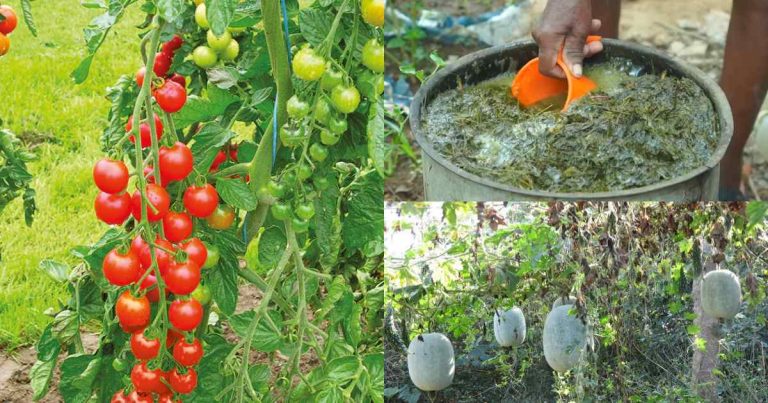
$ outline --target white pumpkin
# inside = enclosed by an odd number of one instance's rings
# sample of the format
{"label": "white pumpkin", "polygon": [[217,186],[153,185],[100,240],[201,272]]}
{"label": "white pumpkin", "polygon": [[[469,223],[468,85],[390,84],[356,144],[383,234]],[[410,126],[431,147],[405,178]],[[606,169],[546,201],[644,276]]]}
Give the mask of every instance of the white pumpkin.
{"label": "white pumpkin", "polygon": [[574,315],[569,315],[569,312],[574,306],[570,304],[555,307],[548,315],[545,321],[543,333],[543,345],[545,358],[550,367],[559,372],[565,372],[577,366],[581,360],[586,347],[586,327],[579,318]]}
{"label": "white pumpkin", "polygon": [[495,338],[499,345],[503,347],[516,346],[521,345],[524,341],[526,334],[526,324],[524,315],[521,309],[516,306],[511,309],[503,312],[499,316],[499,311],[494,312],[493,325]]}
{"label": "white pumpkin", "polygon": [[559,297],[554,301],[552,305],[552,309],[554,309],[557,307],[567,304],[571,304],[571,305],[576,303],[576,297],[572,296],[570,296],[566,299],[562,297]]}
{"label": "white pumpkin", "polygon": [[705,314],[714,318],[731,319],[738,313],[741,303],[741,290],[738,276],[732,272],[727,270],[715,270],[706,273],[702,281],[701,296],[702,308]]}
{"label": "white pumpkin", "polygon": [[754,130],[752,136],[754,136],[754,143],[758,151],[763,157],[764,159],[768,160],[768,111],[762,111],[758,117],[754,126]]}
{"label": "white pumpkin", "polygon": [[443,333],[429,333],[420,335],[413,339],[409,346],[407,363],[410,377],[415,386],[424,391],[438,391],[446,388],[452,384],[455,369],[454,352],[451,342]]}

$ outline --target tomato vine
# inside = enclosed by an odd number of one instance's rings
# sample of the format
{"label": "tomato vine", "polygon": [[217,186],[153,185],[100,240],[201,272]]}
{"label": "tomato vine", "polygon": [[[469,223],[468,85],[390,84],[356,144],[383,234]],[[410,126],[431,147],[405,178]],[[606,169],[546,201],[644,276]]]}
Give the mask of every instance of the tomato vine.
{"label": "tomato vine", "polygon": [[[141,5],[147,17],[141,37],[142,66],[133,74],[123,76],[107,92],[112,103],[108,125],[101,138],[106,157],[94,167],[97,218],[112,226],[96,244],[75,248],[82,261],[65,278],[73,297],[55,316],[38,343],[38,358],[31,375],[37,399],[46,394],[56,364],[62,371],[59,389],[66,401],[153,401],[294,401],[311,398],[335,401],[382,401],[383,357],[380,331],[383,300],[382,153],[370,147],[383,139],[382,79],[376,46],[382,39],[381,24],[371,24],[362,9],[368,0],[317,0],[313,2],[209,0],[205,1],[155,0]],[[72,74],[77,82],[84,81],[100,44],[134,1],[124,0],[111,6],[86,29],[89,54]],[[80,326],[100,318],[100,342],[96,351],[86,351],[80,338]],[[256,301],[238,301],[240,279],[258,292]],[[289,113],[290,98],[305,103],[303,114]],[[323,62],[307,65],[301,54],[310,50]],[[333,130],[338,139],[327,145],[323,133]],[[44,267],[62,269],[62,264],[48,261]],[[57,353],[72,348],[60,364]],[[325,70],[335,75],[321,83]],[[303,75],[304,68],[316,69],[311,75]],[[269,359],[254,360],[256,352]]]}

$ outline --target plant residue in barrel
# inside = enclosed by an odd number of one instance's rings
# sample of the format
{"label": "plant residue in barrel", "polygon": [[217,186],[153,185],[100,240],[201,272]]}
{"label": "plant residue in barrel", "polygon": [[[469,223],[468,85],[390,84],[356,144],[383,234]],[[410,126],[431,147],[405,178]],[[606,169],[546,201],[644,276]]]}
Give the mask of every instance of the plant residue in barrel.
{"label": "plant residue in barrel", "polygon": [[712,104],[702,89],[693,80],[662,74],[635,74],[638,70],[629,60],[616,58],[604,63],[586,67],[585,74],[598,84],[598,89],[571,104],[570,109],[562,114],[556,102],[524,109],[510,96],[509,85],[514,76],[506,75],[472,86],[462,86],[439,95],[428,106],[422,122],[422,130],[439,152],[465,171],[515,187],[556,192],[599,192],[629,189],[653,184],[679,176],[705,164],[716,147],[719,139],[718,121]]}

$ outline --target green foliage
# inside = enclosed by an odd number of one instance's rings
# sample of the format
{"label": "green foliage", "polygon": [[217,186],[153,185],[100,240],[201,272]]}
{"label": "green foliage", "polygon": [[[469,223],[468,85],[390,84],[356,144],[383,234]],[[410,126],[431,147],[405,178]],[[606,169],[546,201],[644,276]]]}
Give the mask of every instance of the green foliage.
{"label": "green foliage", "polygon": [[[768,337],[764,324],[768,302],[764,294],[768,272],[760,255],[768,249],[762,224],[750,230],[745,211],[719,204],[681,205],[595,203],[561,204],[448,203],[431,205],[413,204],[389,204],[386,216],[388,261],[385,273],[390,289],[385,303],[393,309],[396,336],[407,342],[423,332],[444,332],[450,336],[458,353],[455,383],[439,397],[451,401],[469,401],[480,392],[487,401],[503,401],[511,398],[524,401],[699,401],[690,387],[692,353],[707,346],[693,308],[692,282],[697,277],[691,257],[700,237],[710,236],[724,221],[726,241],[723,249],[726,267],[754,286],[749,290],[743,285],[744,297],[754,303],[742,304],[739,315],[722,329],[721,351],[723,363],[716,370],[721,398],[764,401],[766,382],[760,375],[760,361],[752,359]],[[582,365],[558,377],[545,363],[542,350],[542,327],[554,299],[572,294],[577,300],[573,313],[588,323],[588,348]],[[500,348],[495,342],[491,323],[494,309],[519,306],[525,314],[528,333],[524,344],[513,349]],[[411,382],[401,368],[405,360],[393,346],[385,387],[393,402],[413,398]],[[401,255],[396,244],[413,235],[409,250]]]}

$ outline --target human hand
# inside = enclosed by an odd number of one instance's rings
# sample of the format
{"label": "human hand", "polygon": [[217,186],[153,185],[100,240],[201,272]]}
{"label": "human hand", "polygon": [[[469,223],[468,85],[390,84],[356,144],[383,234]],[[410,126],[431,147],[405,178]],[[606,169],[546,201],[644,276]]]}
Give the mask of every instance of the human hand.
{"label": "human hand", "polygon": [[538,25],[533,32],[533,37],[539,46],[540,72],[547,76],[558,78],[565,78],[565,73],[557,64],[558,53],[563,49],[563,55],[566,64],[575,77],[582,77],[582,64],[585,57],[589,57],[603,50],[602,42],[598,41],[587,44],[586,38],[600,29],[601,21],[597,19],[592,19],[591,0],[549,0]]}

